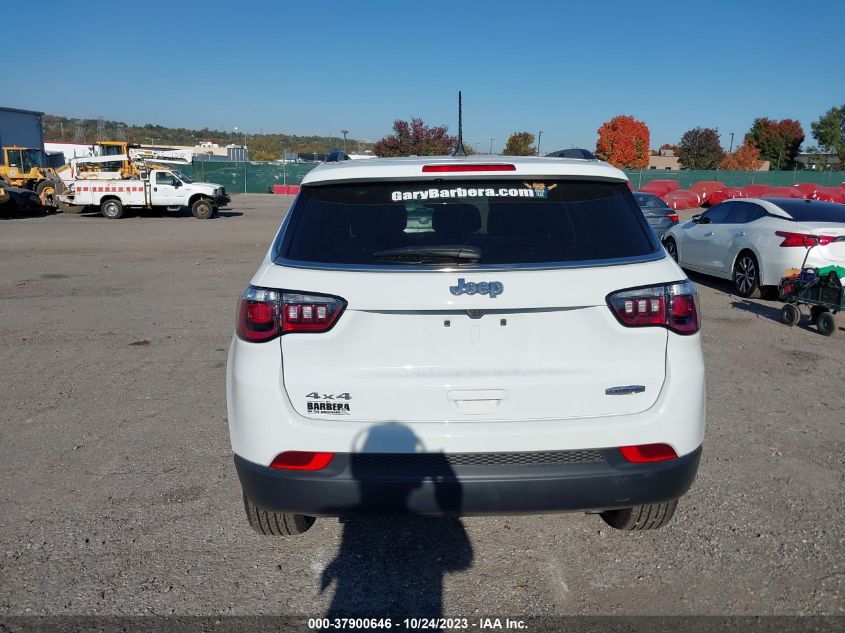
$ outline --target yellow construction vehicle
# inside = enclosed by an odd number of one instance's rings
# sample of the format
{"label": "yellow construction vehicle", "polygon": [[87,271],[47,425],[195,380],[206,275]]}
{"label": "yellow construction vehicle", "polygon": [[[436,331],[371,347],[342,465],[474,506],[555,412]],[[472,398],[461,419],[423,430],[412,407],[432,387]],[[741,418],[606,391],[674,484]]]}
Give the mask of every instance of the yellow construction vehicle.
{"label": "yellow construction vehicle", "polygon": [[55,169],[46,166],[44,153],[39,149],[13,146],[2,148],[2,164],[0,164],[0,179],[12,186],[31,190],[37,193],[42,205],[54,207],[53,197],[56,192],[60,178]]}
{"label": "yellow construction vehicle", "polygon": [[[171,150],[143,149],[137,144],[131,144],[124,141],[99,141],[93,145],[94,156],[99,159],[95,161],[79,159],[74,163],[75,170],[74,177],[85,178],[87,173],[91,177],[100,178],[103,173],[113,174],[115,178],[130,179],[139,178],[142,170],[154,168],[164,168],[164,166],[152,164],[149,161],[158,161],[162,163],[183,164],[189,164],[192,159],[192,153],[188,150]],[[115,161],[103,161],[102,159],[114,155]]]}

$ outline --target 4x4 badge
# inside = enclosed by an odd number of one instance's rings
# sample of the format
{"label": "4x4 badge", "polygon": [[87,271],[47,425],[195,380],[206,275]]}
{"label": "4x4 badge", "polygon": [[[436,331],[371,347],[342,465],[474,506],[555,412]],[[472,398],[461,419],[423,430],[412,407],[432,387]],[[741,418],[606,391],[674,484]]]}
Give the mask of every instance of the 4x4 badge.
{"label": "4x4 badge", "polygon": [[466,282],[464,278],[459,278],[456,285],[450,287],[451,293],[456,296],[463,294],[467,294],[471,295],[478,294],[488,294],[490,298],[494,298],[503,293],[503,285],[500,281],[482,282]]}

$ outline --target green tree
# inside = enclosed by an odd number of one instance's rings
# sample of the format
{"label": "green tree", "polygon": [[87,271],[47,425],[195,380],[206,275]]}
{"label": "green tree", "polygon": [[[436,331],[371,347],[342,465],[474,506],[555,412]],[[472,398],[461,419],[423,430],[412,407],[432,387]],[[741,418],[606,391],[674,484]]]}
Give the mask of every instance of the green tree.
{"label": "green tree", "polygon": [[[217,143],[223,146],[227,144],[242,144],[245,137],[238,132],[204,129],[171,128],[155,124],[130,125],[123,122],[106,120],[105,125],[108,136],[121,129],[129,143],[154,144],[160,146],[180,145],[193,146],[205,141]],[[253,160],[270,160],[280,158],[283,146],[288,152],[298,152],[307,159],[310,154],[324,154],[343,145],[342,137],[300,136],[278,133],[262,133],[250,135],[245,139]],[[83,142],[92,143],[96,138],[97,119],[83,119],[77,120],[47,114],[43,118],[44,136],[47,141],[58,141],[73,142],[78,128]],[[349,138],[346,145],[349,151],[364,151],[372,148],[372,143]]]}
{"label": "green tree", "polygon": [[682,167],[686,169],[715,169],[725,157],[725,153],[720,144],[718,132],[714,129],[697,127],[686,132],[682,137],[677,149],[676,154]]}
{"label": "green tree", "polygon": [[534,155],[536,151],[533,145],[535,139],[534,135],[529,132],[515,132],[510,135],[502,152],[503,155],[516,156],[525,156]]}
{"label": "green tree", "polygon": [[790,119],[785,119],[778,121],[763,117],[755,119],[751,128],[745,137],[745,142],[754,146],[759,150],[761,159],[770,161],[770,168],[777,169],[791,169],[805,137],[802,127],[798,121]]}
{"label": "green tree", "polygon": [[394,134],[386,136],[374,144],[373,150],[376,155],[382,157],[445,155],[450,155],[457,141],[455,137],[448,135],[448,126],[427,126],[420,118],[413,118],[410,122],[395,120],[393,126]]}
{"label": "green tree", "polygon": [[812,134],[823,150],[830,152],[835,152],[841,162],[845,162],[845,105],[838,107],[833,107],[816,121],[811,124]]}

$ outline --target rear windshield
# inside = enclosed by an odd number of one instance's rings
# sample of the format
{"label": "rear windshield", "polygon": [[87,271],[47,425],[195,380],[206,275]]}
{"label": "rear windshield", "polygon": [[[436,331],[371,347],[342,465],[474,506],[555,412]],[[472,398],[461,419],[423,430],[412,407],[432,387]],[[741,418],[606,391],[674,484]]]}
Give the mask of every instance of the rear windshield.
{"label": "rear windshield", "polygon": [[670,207],[660,198],[654,195],[637,193],[633,193],[634,197],[641,208],[648,209],[654,208],[657,209],[669,209]]}
{"label": "rear windshield", "polygon": [[845,205],[831,202],[818,201],[810,202],[803,200],[780,199],[774,200],[770,200],[779,206],[797,221],[802,222],[822,222],[845,223]]}
{"label": "rear windshield", "polygon": [[406,264],[443,264],[449,253],[462,253],[455,263],[478,265],[546,264],[637,258],[659,252],[659,246],[625,182],[563,180],[517,181],[441,181],[436,182],[404,181],[303,187],[290,216],[288,227],[274,247],[275,258],[309,263],[390,266]]}

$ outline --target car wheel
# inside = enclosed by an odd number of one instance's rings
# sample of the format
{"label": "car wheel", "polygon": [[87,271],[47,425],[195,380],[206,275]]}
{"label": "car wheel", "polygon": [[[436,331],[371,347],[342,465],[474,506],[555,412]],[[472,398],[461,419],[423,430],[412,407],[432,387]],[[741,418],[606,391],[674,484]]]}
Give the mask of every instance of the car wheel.
{"label": "car wheel", "polygon": [[836,326],[833,315],[829,312],[823,312],[818,316],[816,325],[819,333],[825,336],[830,336],[834,333]]}
{"label": "car wheel", "polygon": [[679,262],[678,251],[677,244],[673,238],[667,238],[664,243],[666,251],[675,262]]}
{"label": "car wheel", "polygon": [[214,216],[214,208],[211,202],[205,199],[200,199],[192,204],[192,214],[199,219],[208,219]]}
{"label": "car wheel", "polygon": [[267,536],[293,536],[305,533],[315,522],[315,517],[299,514],[271,512],[261,509],[254,505],[244,492],[243,498],[245,511],[250,525],[257,533]]}
{"label": "car wheel", "polygon": [[121,202],[116,199],[109,199],[101,204],[101,212],[104,217],[108,219],[119,219],[123,217],[124,213],[124,208]]}
{"label": "car wheel", "polygon": [[800,320],[801,315],[797,306],[793,304],[785,304],[781,311],[781,318],[782,322],[790,327],[797,325]]}
{"label": "car wheel", "polygon": [[758,263],[754,255],[746,251],[739,254],[734,267],[733,278],[734,287],[738,295],[742,297],[756,299],[762,297],[762,290],[760,286],[760,276]]}
{"label": "car wheel", "polygon": [[664,526],[672,519],[678,504],[678,499],[667,502],[638,506],[602,512],[600,516],[607,524],[616,529],[627,531],[653,530]]}

